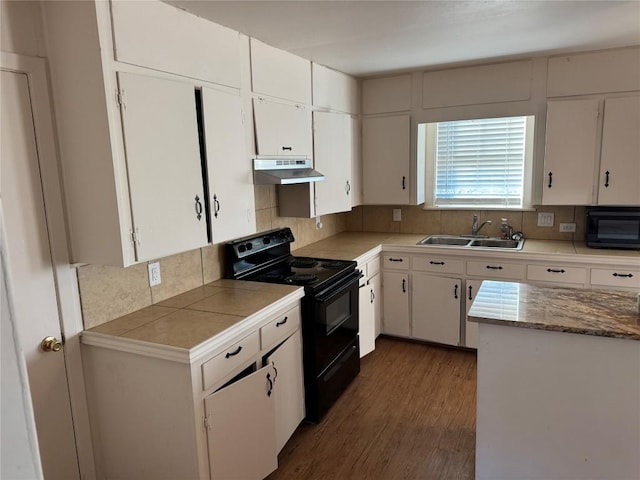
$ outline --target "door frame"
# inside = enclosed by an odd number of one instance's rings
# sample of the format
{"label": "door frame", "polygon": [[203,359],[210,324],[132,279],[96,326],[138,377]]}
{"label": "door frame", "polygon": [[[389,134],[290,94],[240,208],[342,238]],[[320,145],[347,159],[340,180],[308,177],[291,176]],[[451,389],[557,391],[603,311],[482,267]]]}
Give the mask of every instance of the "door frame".
{"label": "door frame", "polygon": [[80,474],[83,479],[96,479],[94,458],[91,438],[80,347],[80,335],[83,330],[83,325],[75,266],[70,263],[69,249],[57,149],[51,102],[49,95],[49,78],[45,58],[27,56],[0,51],[0,69],[26,75],[29,88],[40,172],[43,191],[44,205],[58,306],[61,329],[65,339],[64,356],[66,368]]}

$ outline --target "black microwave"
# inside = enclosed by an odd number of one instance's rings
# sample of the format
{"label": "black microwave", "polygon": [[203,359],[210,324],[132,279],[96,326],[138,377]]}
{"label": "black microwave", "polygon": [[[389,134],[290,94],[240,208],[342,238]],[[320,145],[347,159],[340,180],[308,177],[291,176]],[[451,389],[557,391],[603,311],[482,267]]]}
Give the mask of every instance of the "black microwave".
{"label": "black microwave", "polygon": [[593,207],[587,209],[586,228],[586,243],[588,247],[603,248],[640,249],[640,207]]}

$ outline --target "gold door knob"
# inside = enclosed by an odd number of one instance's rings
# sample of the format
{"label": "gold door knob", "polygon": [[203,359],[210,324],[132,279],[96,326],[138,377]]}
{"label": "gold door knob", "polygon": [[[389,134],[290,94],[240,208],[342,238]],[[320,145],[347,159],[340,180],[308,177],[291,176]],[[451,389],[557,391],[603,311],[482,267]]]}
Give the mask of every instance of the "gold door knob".
{"label": "gold door knob", "polygon": [[50,351],[57,352],[62,349],[62,343],[54,337],[50,336],[45,338],[44,338],[40,345],[42,350],[46,352],[52,352]]}

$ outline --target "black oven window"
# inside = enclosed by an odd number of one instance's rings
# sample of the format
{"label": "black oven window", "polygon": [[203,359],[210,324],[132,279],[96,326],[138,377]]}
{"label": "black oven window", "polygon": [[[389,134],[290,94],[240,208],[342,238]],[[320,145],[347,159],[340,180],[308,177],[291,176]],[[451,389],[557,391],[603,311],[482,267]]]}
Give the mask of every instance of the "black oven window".
{"label": "black oven window", "polygon": [[614,220],[600,219],[598,223],[598,238],[605,240],[607,239],[616,240],[637,240],[638,236],[639,223],[639,219],[631,219],[627,220],[617,219]]}
{"label": "black oven window", "polygon": [[329,332],[347,320],[351,315],[351,292],[347,292],[327,306],[326,311],[326,324],[327,332]]}

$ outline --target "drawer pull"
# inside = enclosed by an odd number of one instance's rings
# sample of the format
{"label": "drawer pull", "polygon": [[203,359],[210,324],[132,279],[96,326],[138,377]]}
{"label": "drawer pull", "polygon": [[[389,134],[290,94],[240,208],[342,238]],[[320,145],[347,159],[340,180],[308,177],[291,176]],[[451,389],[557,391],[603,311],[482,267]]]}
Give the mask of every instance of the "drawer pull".
{"label": "drawer pull", "polygon": [[242,349],[242,346],[238,346],[236,350],[232,352],[228,352],[225,354],[225,358],[227,358],[227,359],[238,354],[239,354]]}
{"label": "drawer pull", "polygon": [[454,299],[458,299],[458,285],[456,284],[454,288]]}
{"label": "drawer pull", "polygon": [[273,390],[273,382],[271,379],[271,375],[268,373],[267,372],[266,378],[268,383],[267,396],[269,396],[270,397]]}
{"label": "drawer pull", "polygon": [[550,273],[560,273],[562,274],[566,272],[564,269],[554,269],[548,268],[546,271]]}
{"label": "drawer pull", "polygon": [[441,261],[439,262],[433,261],[428,262],[432,265],[445,265],[445,262]]}
{"label": "drawer pull", "polygon": [[629,273],[630,274],[625,274],[613,273],[612,275],[615,277],[630,278],[634,277],[633,276],[633,274]]}
{"label": "drawer pull", "polygon": [[469,294],[468,299],[470,300],[474,299],[472,297],[472,286],[469,286],[468,289],[469,290]]}
{"label": "drawer pull", "polygon": [[403,262],[403,259],[401,258],[389,258],[389,261],[392,262]]}
{"label": "drawer pull", "polygon": [[496,270],[501,270],[504,268],[501,266],[497,266],[487,265],[486,267],[487,269]]}
{"label": "drawer pull", "polygon": [[285,324],[287,322],[288,318],[286,315],[283,320],[279,322],[276,323],[276,327],[278,327]]}

